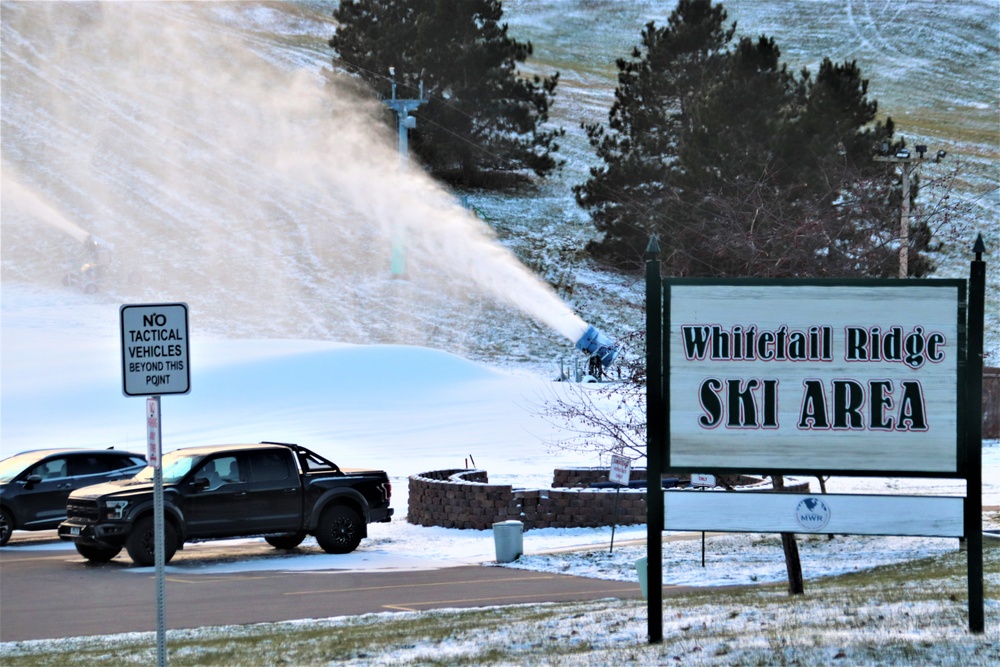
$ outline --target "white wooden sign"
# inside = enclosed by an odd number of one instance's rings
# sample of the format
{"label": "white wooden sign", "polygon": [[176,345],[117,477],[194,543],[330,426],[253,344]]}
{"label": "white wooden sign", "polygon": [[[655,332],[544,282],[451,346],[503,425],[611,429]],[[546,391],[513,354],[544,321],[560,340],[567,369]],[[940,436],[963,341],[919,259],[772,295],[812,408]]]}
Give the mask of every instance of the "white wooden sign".
{"label": "white wooden sign", "polygon": [[772,532],[877,535],[955,537],[964,537],[963,516],[964,497],[855,495],[823,494],[814,495],[764,492],[716,491],[696,491],[664,491],[665,530],[741,532]]}
{"label": "white wooden sign", "polygon": [[667,469],[825,472],[885,472],[954,475],[959,472],[959,324],[962,281],[900,281],[900,285],[839,283],[743,283],[703,284],[669,284],[668,361],[669,431]]}

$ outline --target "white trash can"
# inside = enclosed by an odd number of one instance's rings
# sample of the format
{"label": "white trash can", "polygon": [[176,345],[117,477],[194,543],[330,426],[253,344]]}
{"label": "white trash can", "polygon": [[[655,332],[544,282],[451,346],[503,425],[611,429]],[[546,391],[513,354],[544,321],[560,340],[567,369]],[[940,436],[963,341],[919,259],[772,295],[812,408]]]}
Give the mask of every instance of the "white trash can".
{"label": "white trash can", "polygon": [[523,526],[522,522],[515,520],[492,523],[495,543],[496,563],[507,563],[515,561],[523,552]]}

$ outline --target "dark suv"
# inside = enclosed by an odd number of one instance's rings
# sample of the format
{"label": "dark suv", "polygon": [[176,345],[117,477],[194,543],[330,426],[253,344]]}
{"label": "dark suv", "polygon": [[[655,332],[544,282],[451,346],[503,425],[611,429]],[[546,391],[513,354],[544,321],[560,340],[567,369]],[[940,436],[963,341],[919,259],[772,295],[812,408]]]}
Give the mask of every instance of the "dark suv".
{"label": "dark suv", "polygon": [[101,450],[65,449],[30,450],[0,461],[0,547],[8,542],[14,530],[43,530],[56,528],[66,517],[66,507],[69,494],[75,489],[114,480],[131,478],[146,466],[145,455],[111,449]]}

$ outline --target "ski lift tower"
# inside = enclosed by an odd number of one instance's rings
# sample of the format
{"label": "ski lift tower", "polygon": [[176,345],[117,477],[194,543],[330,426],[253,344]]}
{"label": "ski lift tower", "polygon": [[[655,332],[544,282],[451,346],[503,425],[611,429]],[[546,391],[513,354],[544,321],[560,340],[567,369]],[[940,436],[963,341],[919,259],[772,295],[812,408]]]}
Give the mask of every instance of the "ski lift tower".
{"label": "ski lift tower", "polygon": [[[396,97],[396,89],[395,68],[390,66],[389,71],[391,79],[391,99],[382,101],[395,112],[397,118],[398,138],[398,147],[401,163],[401,170],[406,171],[408,164],[408,130],[416,128],[416,118],[409,114],[425,102],[423,78],[421,75],[419,86],[419,97],[415,99],[400,99]],[[405,273],[405,258],[401,231],[397,231],[393,243],[391,263],[391,270],[393,277],[402,277]]]}

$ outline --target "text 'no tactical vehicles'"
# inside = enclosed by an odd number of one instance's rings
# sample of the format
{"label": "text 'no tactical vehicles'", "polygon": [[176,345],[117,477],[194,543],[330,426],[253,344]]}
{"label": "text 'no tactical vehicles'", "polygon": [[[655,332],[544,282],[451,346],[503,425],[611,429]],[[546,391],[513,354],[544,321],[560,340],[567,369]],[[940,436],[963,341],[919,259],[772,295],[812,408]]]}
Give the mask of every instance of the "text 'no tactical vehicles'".
{"label": "text 'no tactical vehicles'", "polygon": [[[234,537],[263,536],[268,543],[279,549],[294,549],[308,535],[314,535],[325,552],[341,554],[353,551],[367,534],[367,523],[389,522],[394,511],[389,507],[391,488],[386,472],[371,470],[346,470],[299,445],[266,442],[258,444],[205,446],[171,451],[162,457],[164,509],[164,563],[187,542]],[[79,554],[92,561],[108,562],[124,548],[136,565],[154,565],[154,469],[148,466],[134,478],[79,489],[69,496],[66,520],[57,528],[60,538],[73,541]]]}

